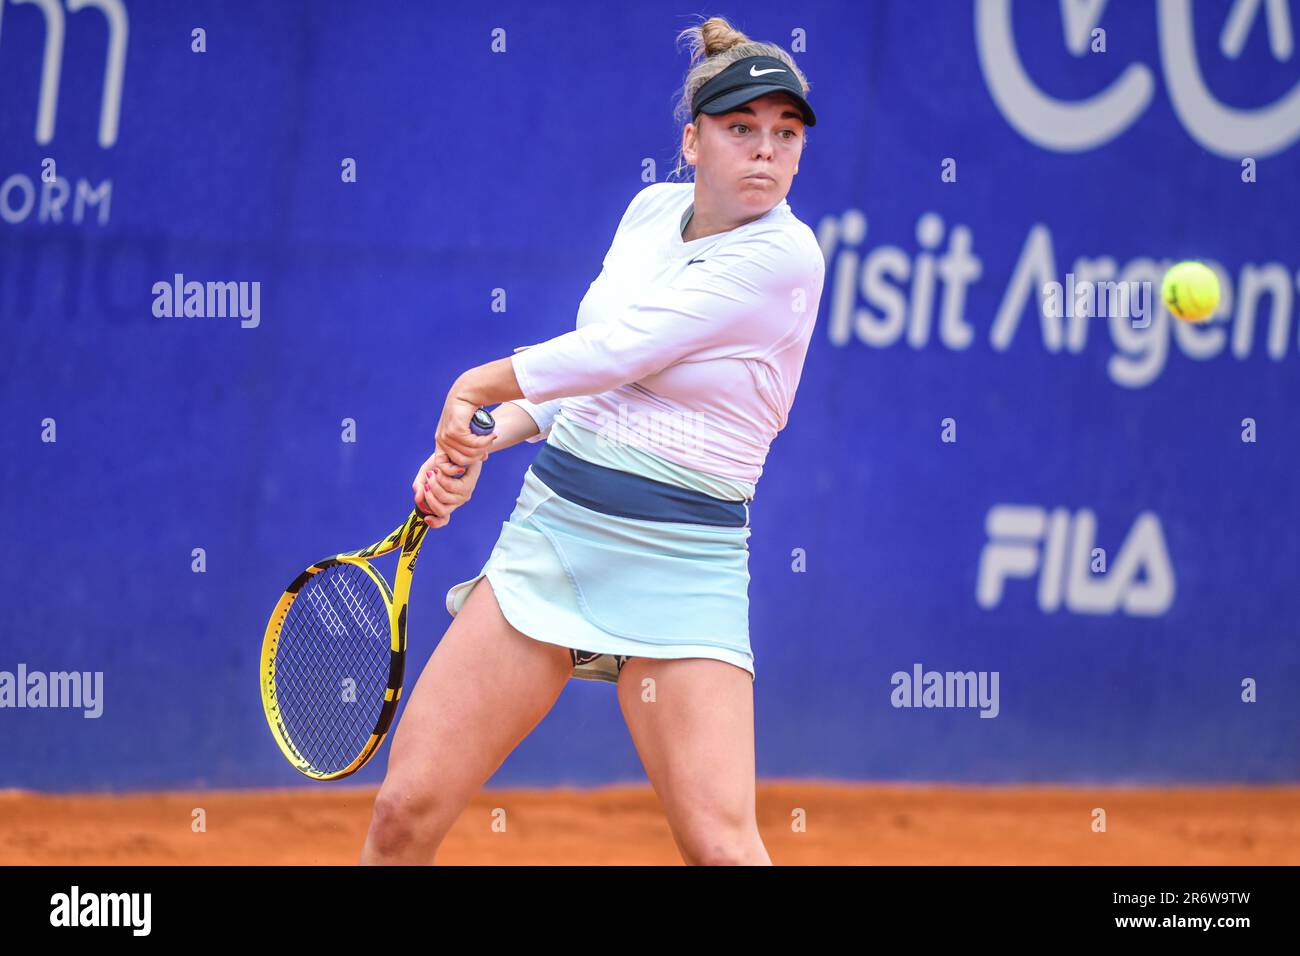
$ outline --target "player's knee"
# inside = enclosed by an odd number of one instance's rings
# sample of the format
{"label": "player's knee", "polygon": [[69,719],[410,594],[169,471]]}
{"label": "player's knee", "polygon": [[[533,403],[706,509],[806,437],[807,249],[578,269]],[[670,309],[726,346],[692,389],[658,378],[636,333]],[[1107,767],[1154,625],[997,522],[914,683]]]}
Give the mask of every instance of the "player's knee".
{"label": "player's knee", "polygon": [[704,844],[693,853],[689,863],[698,866],[736,866],[746,864],[752,856],[747,841],[728,841],[714,840]]}
{"label": "player's knee", "polygon": [[413,849],[434,850],[442,835],[436,800],[431,795],[409,787],[384,784],[374,802],[370,830],[370,841],[375,851],[384,856],[396,856]]}
{"label": "player's knee", "polygon": [[756,849],[761,843],[755,827],[730,823],[699,826],[691,839],[685,841],[685,857],[688,865],[713,866],[745,865],[755,862],[757,858]]}

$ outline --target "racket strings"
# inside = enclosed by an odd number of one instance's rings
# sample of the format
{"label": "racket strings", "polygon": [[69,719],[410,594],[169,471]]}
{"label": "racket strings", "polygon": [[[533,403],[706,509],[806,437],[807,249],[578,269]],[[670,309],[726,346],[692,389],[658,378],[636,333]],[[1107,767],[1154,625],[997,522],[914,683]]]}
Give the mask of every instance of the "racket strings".
{"label": "racket strings", "polygon": [[295,747],[317,770],[330,771],[346,768],[364,748],[378,720],[388,682],[391,652],[388,607],[378,586],[360,567],[339,563],[313,575],[298,594],[285,619],[276,653],[276,693],[285,730]]}

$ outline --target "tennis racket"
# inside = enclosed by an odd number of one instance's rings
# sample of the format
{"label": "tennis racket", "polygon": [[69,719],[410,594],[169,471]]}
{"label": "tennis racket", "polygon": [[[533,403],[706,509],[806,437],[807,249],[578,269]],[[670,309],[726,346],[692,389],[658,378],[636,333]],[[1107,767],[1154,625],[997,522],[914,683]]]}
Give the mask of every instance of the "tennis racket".
{"label": "tennis racket", "polygon": [[[408,602],[413,572],[427,530],[424,511],[417,507],[397,530],[370,547],[334,555],[307,568],[290,583],[276,605],[265,630],[261,659],[261,696],[267,722],[283,755],[300,773],[317,780],[341,779],[362,768],[382,744],[397,710],[403,682],[406,647]],[[392,588],[369,561],[394,551],[399,554]],[[492,434],[496,423],[485,409],[477,410],[470,424],[476,435]]]}

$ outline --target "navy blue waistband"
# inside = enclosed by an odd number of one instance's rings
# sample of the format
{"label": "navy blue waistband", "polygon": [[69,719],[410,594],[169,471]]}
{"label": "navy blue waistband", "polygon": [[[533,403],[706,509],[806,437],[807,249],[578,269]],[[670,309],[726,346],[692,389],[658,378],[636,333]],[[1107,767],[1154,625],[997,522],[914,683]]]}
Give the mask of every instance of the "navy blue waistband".
{"label": "navy blue waistband", "polygon": [[632,473],[593,463],[549,444],[544,444],[531,466],[535,475],[560,496],[584,507],[609,515],[643,520],[680,522],[729,527],[744,527],[748,525],[748,508],[744,502],[729,501]]}

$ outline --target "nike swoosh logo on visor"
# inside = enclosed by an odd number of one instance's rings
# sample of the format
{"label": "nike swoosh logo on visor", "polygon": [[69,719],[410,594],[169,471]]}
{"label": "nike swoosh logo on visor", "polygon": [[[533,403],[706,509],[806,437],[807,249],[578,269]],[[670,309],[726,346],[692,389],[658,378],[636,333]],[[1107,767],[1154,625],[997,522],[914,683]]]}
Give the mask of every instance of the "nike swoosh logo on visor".
{"label": "nike swoosh logo on visor", "polygon": [[748,74],[753,77],[758,77],[769,73],[782,72],[788,72],[780,68],[770,68],[762,70],[757,70],[753,64]]}

